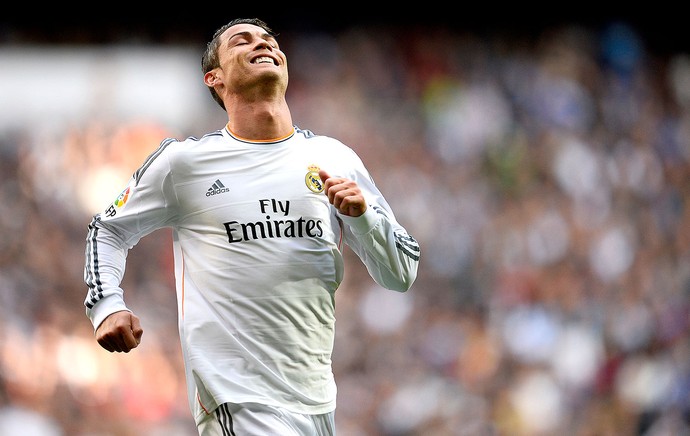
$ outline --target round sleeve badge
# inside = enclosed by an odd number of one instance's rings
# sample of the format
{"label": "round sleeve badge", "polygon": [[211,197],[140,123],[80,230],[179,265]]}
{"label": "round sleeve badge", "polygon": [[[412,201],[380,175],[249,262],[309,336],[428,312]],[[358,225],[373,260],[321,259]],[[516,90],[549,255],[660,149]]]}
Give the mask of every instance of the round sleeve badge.
{"label": "round sleeve badge", "polygon": [[114,205],[119,208],[125,205],[129,197],[130,191],[131,191],[131,187],[129,186],[121,192],[114,202]]}

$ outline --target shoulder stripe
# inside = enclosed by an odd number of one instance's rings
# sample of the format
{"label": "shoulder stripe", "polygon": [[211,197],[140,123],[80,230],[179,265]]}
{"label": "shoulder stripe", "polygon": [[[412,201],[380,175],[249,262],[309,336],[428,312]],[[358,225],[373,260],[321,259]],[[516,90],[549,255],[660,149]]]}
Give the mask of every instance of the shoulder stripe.
{"label": "shoulder stripe", "polygon": [[303,135],[303,136],[308,139],[311,138],[318,136],[311,131],[306,129],[300,129],[299,127],[295,126],[295,133],[298,133]]}
{"label": "shoulder stripe", "polygon": [[144,173],[155,159],[164,151],[167,146],[174,142],[177,142],[177,140],[173,138],[167,138],[162,141],[157,149],[149,155],[141,167],[134,172],[133,177],[135,180],[135,187],[139,182]]}
{"label": "shoulder stripe", "polygon": [[[215,130],[217,131],[207,133],[203,135],[201,139],[208,137],[215,136],[223,136],[222,131],[220,130]],[[195,140],[197,141],[200,140],[195,137],[190,137],[187,139]]]}
{"label": "shoulder stripe", "polygon": [[86,261],[84,273],[84,279],[89,289],[86,299],[84,303],[87,308],[92,308],[98,300],[100,300],[103,296],[102,282],[100,281],[97,241],[98,227],[95,225],[97,221],[100,221],[100,214],[96,214],[88,226],[86,253]]}

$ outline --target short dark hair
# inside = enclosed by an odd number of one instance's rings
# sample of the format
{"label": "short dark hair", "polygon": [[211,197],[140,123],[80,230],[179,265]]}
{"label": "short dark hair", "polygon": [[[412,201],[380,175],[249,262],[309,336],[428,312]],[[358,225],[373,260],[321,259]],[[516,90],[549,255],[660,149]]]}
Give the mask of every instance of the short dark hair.
{"label": "short dark hair", "polygon": [[[215,68],[220,66],[218,53],[218,49],[220,44],[220,36],[230,27],[240,24],[251,24],[263,28],[269,35],[276,36],[275,32],[263,21],[257,18],[236,18],[216,30],[212,38],[208,43],[201,59],[201,66],[203,74],[205,74]],[[224,104],[222,100],[215,91],[213,87],[208,87],[213,99],[225,110]]]}

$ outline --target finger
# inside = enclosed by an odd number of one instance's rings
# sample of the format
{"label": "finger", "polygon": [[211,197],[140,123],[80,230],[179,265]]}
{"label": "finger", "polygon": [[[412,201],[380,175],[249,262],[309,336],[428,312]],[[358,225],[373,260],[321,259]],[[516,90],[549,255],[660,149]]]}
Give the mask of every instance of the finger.
{"label": "finger", "polygon": [[366,203],[362,197],[358,195],[355,195],[344,198],[340,207],[341,213],[348,216],[357,217],[362,215],[365,211],[367,206]]}
{"label": "finger", "polygon": [[137,345],[140,344],[143,333],[143,329],[140,322],[139,318],[135,315],[131,313],[131,330],[134,337]]}
{"label": "finger", "polygon": [[106,338],[102,338],[97,340],[98,344],[107,351],[112,353],[116,350]]}
{"label": "finger", "polygon": [[125,332],[121,330],[117,330],[101,337],[98,339],[98,343],[105,349],[110,352],[127,352],[128,350],[127,341]]}
{"label": "finger", "polygon": [[333,204],[335,191],[331,188],[336,185],[336,181],[326,170],[320,170],[319,175],[324,186],[324,192],[328,198],[329,203]]}
{"label": "finger", "polygon": [[319,173],[324,186],[324,192],[328,197],[328,201],[337,208],[340,204],[340,202],[344,194],[340,193],[350,188],[349,184],[346,179],[332,176],[322,169]]}
{"label": "finger", "polygon": [[320,170],[319,175],[324,185],[324,192],[329,199],[329,203],[334,204],[334,197],[337,191],[337,190],[332,188],[337,185],[337,180],[332,177],[329,173],[324,170]]}
{"label": "finger", "polygon": [[96,339],[99,345],[106,350],[112,353],[119,350],[116,349],[118,348],[112,332],[107,328],[107,318],[106,322],[102,323],[99,327],[96,332]]}
{"label": "finger", "polygon": [[138,317],[131,315],[124,318],[120,318],[114,322],[109,322],[109,329],[105,329],[105,325],[97,331],[97,341],[103,348],[110,352],[123,352],[127,353],[138,346],[141,340],[143,333]]}
{"label": "finger", "polygon": [[343,200],[347,194],[346,187],[341,184],[335,185],[329,188],[328,195],[330,203],[337,209],[340,210]]}
{"label": "finger", "polygon": [[350,205],[354,199],[353,197],[354,193],[350,189],[342,190],[338,192],[335,196],[333,205],[338,209],[341,214],[349,215],[349,211]]}
{"label": "finger", "polygon": [[328,179],[331,177],[328,172],[324,171],[326,170],[321,169],[318,174],[321,179],[321,181],[325,184],[327,179]]}
{"label": "finger", "polygon": [[139,326],[135,335],[135,328],[133,324],[135,321],[138,325],[138,319],[130,317],[130,321],[129,325],[122,326],[119,330],[119,336],[121,340],[121,351],[128,352],[133,349],[137,347],[140,341],[140,337],[143,332]]}

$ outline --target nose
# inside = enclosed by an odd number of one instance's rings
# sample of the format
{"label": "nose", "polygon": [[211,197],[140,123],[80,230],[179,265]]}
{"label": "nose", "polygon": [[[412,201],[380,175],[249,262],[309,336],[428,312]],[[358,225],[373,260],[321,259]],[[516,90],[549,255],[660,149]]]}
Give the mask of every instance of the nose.
{"label": "nose", "polygon": [[255,50],[257,50],[266,49],[270,51],[273,51],[273,48],[266,40],[260,39],[257,44],[256,43]]}

